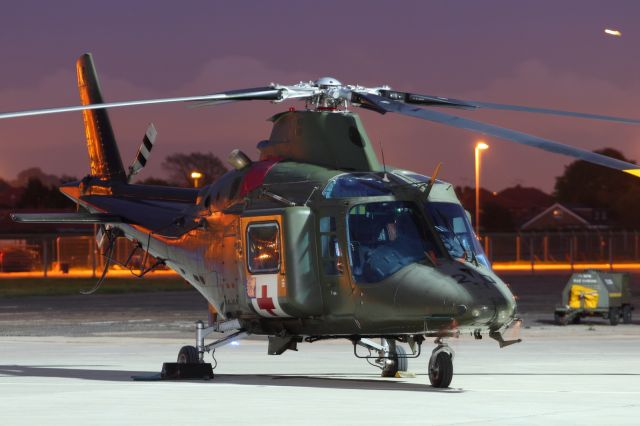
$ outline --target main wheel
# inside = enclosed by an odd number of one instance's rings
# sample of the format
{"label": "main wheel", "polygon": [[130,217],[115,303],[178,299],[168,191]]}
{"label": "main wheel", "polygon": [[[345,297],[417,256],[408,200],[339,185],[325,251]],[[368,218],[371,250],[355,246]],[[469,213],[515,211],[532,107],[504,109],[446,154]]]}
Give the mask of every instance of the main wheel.
{"label": "main wheel", "polygon": [[609,311],[609,317],[610,323],[613,327],[614,326],[618,325],[620,320],[620,310],[619,308],[615,308],[611,307]]}
{"label": "main wheel", "polygon": [[568,323],[568,319],[565,313],[555,312],[554,314],[554,318],[555,322],[557,325],[566,326]]}
{"label": "main wheel", "polygon": [[624,305],[622,309],[622,317],[623,323],[627,324],[631,324],[632,322],[632,309],[630,305]]}
{"label": "main wheel", "polygon": [[406,352],[404,348],[400,346],[396,347],[397,359],[397,370],[400,371],[404,372],[408,371],[408,359],[406,356]]}
{"label": "main wheel", "polygon": [[[393,353],[389,353],[389,359],[385,360],[385,364],[382,370],[381,375],[383,377],[394,377],[398,371],[408,371],[408,360],[406,357],[406,352],[402,346],[396,346],[396,351]],[[391,361],[393,362],[386,362]]]}
{"label": "main wheel", "polygon": [[439,352],[430,364],[429,369],[429,379],[432,386],[438,388],[448,388],[451,382],[453,374],[453,366],[451,356],[449,353],[443,352]]}
{"label": "main wheel", "polygon": [[183,346],[180,350],[177,359],[177,363],[183,364],[200,363],[198,351],[194,346]]}

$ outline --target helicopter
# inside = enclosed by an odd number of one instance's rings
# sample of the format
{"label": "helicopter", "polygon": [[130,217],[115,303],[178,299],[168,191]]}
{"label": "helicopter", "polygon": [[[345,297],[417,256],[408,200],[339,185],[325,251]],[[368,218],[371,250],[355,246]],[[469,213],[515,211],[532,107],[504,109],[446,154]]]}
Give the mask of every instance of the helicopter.
{"label": "helicopter", "polygon": [[[1,119],[80,111],[83,115],[91,173],[79,181],[62,184],[60,191],[79,206],[76,213],[11,214],[14,221],[25,223],[76,223],[97,225],[97,240],[107,260],[99,285],[107,273],[117,238],[125,237],[156,261],[144,273],[164,264],[185,279],[206,299],[210,310],[207,323],[196,321],[196,344],[180,348],[177,365],[205,366],[205,354],[250,335],[268,336],[268,355],[279,355],[299,345],[327,339],[348,339],[353,345],[355,355],[380,368],[382,377],[393,377],[408,369],[408,359],[419,357],[425,339],[435,339],[427,367],[431,386],[446,389],[452,382],[454,352],[446,341],[466,333],[480,340],[485,335],[496,340],[501,348],[521,341],[504,339],[504,332],[518,323],[515,298],[506,284],[494,273],[452,184],[437,178],[438,168],[429,176],[380,163],[360,118],[350,107],[358,107],[382,114],[394,113],[477,132],[586,161],[640,176],[637,165],[521,132],[453,115],[441,111],[489,109],[539,113],[640,125],[640,120],[602,115],[454,99],[392,90],[389,86],[369,87],[346,85],[331,77],[289,85],[275,85],[194,96],[104,103],[92,55],[82,54],[76,63],[81,105],[3,113]],[[291,108],[272,117],[273,126],[270,138],[258,143],[259,159],[254,161],[238,149],[227,157],[232,169],[207,187],[193,189],[134,184],[130,180],[145,167],[158,133],[151,124],[129,169],[124,169],[107,109],[174,102],[203,106],[246,101],[293,101],[304,101],[304,109]],[[211,333],[223,333],[221,337],[207,344]]]}

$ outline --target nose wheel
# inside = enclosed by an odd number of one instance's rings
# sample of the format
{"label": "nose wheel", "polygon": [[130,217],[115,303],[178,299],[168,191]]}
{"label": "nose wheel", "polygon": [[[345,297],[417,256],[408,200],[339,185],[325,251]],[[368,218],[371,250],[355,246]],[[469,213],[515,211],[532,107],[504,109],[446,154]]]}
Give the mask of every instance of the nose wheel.
{"label": "nose wheel", "polygon": [[433,351],[428,364],[428,373],[430,382],[433,387],[440,388],[446,388],[450,385],[453,375],[453,365],[452,361],[454,353],[452,349],[447,345],[436,339],[437,346]]}

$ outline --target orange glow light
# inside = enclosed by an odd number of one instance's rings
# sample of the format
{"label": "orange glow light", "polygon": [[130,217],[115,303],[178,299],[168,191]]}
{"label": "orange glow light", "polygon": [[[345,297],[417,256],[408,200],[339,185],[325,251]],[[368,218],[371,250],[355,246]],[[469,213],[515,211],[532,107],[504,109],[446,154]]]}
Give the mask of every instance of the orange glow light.
{"label": "orange glow light", "polygon": [[[573,270],[596,269],[606,270],[610,268],[616,270],[635,270],[640,269],[640,263],[628,262],[630,263],[615,263],[611,264],[607,263],[577,263],[573,264]],[[496,271],[531,271],[532,267],[531,263],[523,262],[516,263],[514,262],[497,262],[492,264],[492,268]],[[538,271],[571,271],[572,268],[570,263],[535,263],[533,266],[533,270]]]}

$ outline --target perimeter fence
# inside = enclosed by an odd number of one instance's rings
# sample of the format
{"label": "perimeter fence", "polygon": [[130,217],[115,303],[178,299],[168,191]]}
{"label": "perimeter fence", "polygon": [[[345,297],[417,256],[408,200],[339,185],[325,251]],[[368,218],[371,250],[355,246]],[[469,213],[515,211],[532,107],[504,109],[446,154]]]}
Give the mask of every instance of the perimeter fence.
{"label": "perimeter fence", "polygon": [[[47,276],[51,274],[70,274],[95,275],[100,273],[104,267],[106,258],[102,256],[94,235],[65,236],[51,235],[13,235],[9,236],[0,236],[0,274],[26,274]],[[118,238],[112,255],[111,270],[118,270],[139,269],[151,264],[156,260],[149,256],[145,256],[144,250],[136,249],[136,244],[124,238]]]}
{"label": "perimeter fence", "polygon": [[[490,233],[483,236],[482,241],[486,254],[496,268],[518,265],[524,269],[545,266],[562,265],[571,267],[588,264],[609,265],[640,263],[640,231],[627,232],[623,231],[609,232],[590,231],[586,232],[554,233]],[[26,235],[0,235],[0,274],[26,273],[45,276],[52,274],[93,274],[102,272],[105,260],[101,254],[93,235],[68,236],[52,235]],[[110,270],[127,270],[123,265],[128,261],[128,266],[138,269],[142,266],[147,266],[156,261],[150,257],[145,260],[144,250],[135,250],[136,244],[124,238],[118,238],[113,256],[115,260],[111,266]]]}
{"label": "perimeter fence", "polygon": [[582,231],[580,232],[548,232],[526,233],[491,233],[483,236],[482,242],[489,259],[496,265],[509,264],[530,264],[532,268],[536,265],[569,265],[569,266],[589,264],[607,264],[611,267],[616,264],[628,264],[640,262],[640,231]]}

